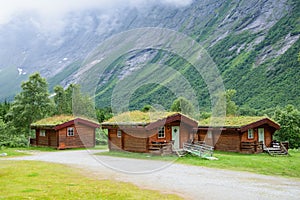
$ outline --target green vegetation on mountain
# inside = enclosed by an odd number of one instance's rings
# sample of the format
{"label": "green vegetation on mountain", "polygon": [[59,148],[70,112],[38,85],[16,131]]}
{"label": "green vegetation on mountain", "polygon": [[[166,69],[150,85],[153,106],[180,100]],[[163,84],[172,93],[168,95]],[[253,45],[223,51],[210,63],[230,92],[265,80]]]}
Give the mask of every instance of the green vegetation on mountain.
{"label": "green vegetation on mountain", "polygon": [[[216,34],[219,25],[226,16],[229,7],[235,5],[230,1],[221,5],[220,6],[218,15],[214,16],[202,29],[197,23],[193,29],[188,28],[187,24],[192,23],[191,18],[187,18],[180,30],[183,32],[187,32],[195,39],[204,45],[217,66],[223,79],[224,83],[226,89],[232,89],[236,90],[236,95],[232,98],[238,106],[242,108],[242,112],[253,113],[256,115],[265,110],[272,109],[278,106],[285,107],[288,103],[300,108],[300,100],[298,96],[300,93],[300,69],[300,62],[298,61],[300,49],[300,1],[292,0],[289,5],[291,7],[289,12],[280,19],[267,31],[254,31],[246,27],[259,17],[259,11],[253,14],[237,20],[233,22],[235,29],[228,32],[225,37],[212,44],[210,38],[211,35]],[[211,107],[211,99],[205,83],[197,71],[188,63],[183,59],[172,53],[158,50],[153,58],[147,61],[145,67],[150,66],[147,64],[159,63],[171,67],[185,77],[195,91],[201,111],[210,111]],[[140,87],[134,92],[130,100],[129,110],[141,109],[146,104],[152,105],[157,104],[165,108],[169,108],[177,97],[171,90],[160,84],[148,84]],[[119,79],[118,76],[125,70],[124,66],[129,57],[125,55],[112,63],[105,73],[110,75],[109,79],[105,83],[100,80],[97,90],[96,105],[100,107],[110,107],[112,92]]]}

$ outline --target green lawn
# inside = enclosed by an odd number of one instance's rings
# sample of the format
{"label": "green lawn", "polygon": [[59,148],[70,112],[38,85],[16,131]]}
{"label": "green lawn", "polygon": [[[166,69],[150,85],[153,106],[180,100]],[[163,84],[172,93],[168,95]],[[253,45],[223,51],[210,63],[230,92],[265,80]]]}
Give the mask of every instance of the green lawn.
{"label": "green lawn", "polygon": [[4,157],[10,157],[19,156],[30,155],[32,153],[42,151],[48,151],[46,152],[52,151],[56,151],[56,149],[47,147],[35,147],[19,148],[12,148],[0,147],[0,154],[5,153],[8,155]]}
{"label": "green lawn", "polygon": [[184,157],[178,158],[174,158],[174,156],[168,156],[164,157],[160,156],[155,156],[147,154],[132,153],[124,152],[108,152],[98,153],[98,155],[103,155],[125,157],[129,158],[148,159],[161,160],[170,161],[176,159],[177,163],[215,168],[228,169],[232,170],[245,171],[268,175],[281,176],[289,177],[300,178],[300,150],[289,150],[290,156],[281,156],[273,157],[268,155],[264,153],[260,154],[246,154],[234,153],[215,151],[213,155],[220,160],[210,160],[202,159],[196,156],[188,155]]}
{"label": "green lawn", "polygon": [[79,199],[147,199],[181,199],[177,196],[172,194],[163,194],[157,191],[145,190],[139,188],[129,183],[115,182],[108,180],[97,180],[82,176],[79,171],[63,165],[32,161],[16,161],[0,160],[0,183],[1,187],[0,194],[0,199]]}
{"label": "green lawn", "polygon": [[[0,154],[5,153],[8,155],[3,158],[7,157],[22,156],[29,155],[35,152],[41,152],[39,151],[47,152],[62,151],[60,150],[56,150],[55,148],[47,147],[36,147],[18,148],[12,148],[0,147]],[[107,145],[98,145],[93,148],[89,148],[87,149],[94,150],[103,150],[108,149]],[[75,149],[65,149],[68,150],[84,150],[87,148],[77,148]],[[0,158],[2,158],[1,155]]]}

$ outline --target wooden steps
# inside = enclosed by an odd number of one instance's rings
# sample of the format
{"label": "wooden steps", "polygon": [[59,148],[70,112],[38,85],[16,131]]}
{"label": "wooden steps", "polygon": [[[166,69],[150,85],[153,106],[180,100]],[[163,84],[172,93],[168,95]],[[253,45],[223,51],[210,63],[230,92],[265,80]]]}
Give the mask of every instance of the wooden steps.
{"label": "wooden steps", "polygon": [[288,151],[282,143],[275,143],[277,144],[273,144],[272,147],[268,147],[264,146],[264,148],[263,148],[265,152],[267,152],[269,155],[274,156],[289,155],[288,152]]}

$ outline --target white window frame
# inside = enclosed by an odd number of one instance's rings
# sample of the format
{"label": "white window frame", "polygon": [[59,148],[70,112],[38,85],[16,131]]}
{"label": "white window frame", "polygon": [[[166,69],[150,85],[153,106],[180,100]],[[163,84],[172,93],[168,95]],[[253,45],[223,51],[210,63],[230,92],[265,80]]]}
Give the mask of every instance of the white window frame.
{"label": "white window frame", "polygon": [[117,137],[120,138],[122,137],[122,134],[121,130],[117,130]]}
{"label": "white window frame", "polygon": [[39,132],[39,136],[44,137],[46,136],[46,130],[40,130]]}
{"label": "white window frame", "polygon": [[248,129],[248,137],[247,135],[248,139],[254,139],[254,133],[253,129]]}
{"label": "white window frame", "polygon": [[[74,127],[68,127],[67,130],[67,136],[69,136],[70,137],[75,135],[74,131]],[[71,135],[71,133],[72,133],[72,134]]]}
{"label": "white window frame", "polygon": [[163,126],[161,127],[159,127],[158,130],[158,138],[165,138],[165,127]]}

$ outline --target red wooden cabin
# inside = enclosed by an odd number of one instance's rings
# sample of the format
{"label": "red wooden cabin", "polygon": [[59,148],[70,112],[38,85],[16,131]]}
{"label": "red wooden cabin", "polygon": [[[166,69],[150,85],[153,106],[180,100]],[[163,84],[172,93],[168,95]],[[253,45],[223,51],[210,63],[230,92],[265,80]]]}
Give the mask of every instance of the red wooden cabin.
{"label": "red wooden cabin", "polygon": [[214,149],[217,150],[234,152],[255,153],[259,153],[263,151],[266,147],[272,147],[273,136],[276,130],[280,129],[280,125],[268,118],[264,117],[258,117],[241,116],[237,117],[226,117],[224,120],[224,126],[209,125],[211,119],[207,119],[199,122],[198,130],[195,136],[194,141],[205,141],[205,143],[214,146]]}
{"label": "red wooden cabin", "polygon": [[146,113],[138,111],[134,111],[121,114],[112,118],[109,121],[102,123],[102,129],[108,129],[109,150],[123,150],[133,152],[150,152],[161,145],[173,143],[174,148],[179,149],[183,147],[183,143],[193,139],[194,130],[197,126],[197,122],[179,113],[169,113],[165,112],[155,113]]}
{"label": "red wooden cabin", "polygon": [[154,146],[162,145],[168,143],[172,143],[177,150],[183,148],[183,143],[190,142],[198,142],[213,146],[215,150],[250,153],[257,153],[262,152],[264,148],[272,147],[273,133],[281,127],[272,120],[265,117],[225,117],[222,125],[210,125],[210,119],[203,120],[198,123],[194,120],[186,116],[179,113],[145,113],[138,111],[119,114],[106,122],[102,123],[102,128],[108,129],[109,150],[123,150],[133,152],[150,152]]}
{"label": "red wooden cabin", "polygon": [[31,140],[31,144],[37,146],[46,146],[53,147],[59,149],[73,148],[94,147],[95,145],[95,129],[100,127],[100,125],[93,121],[85,119],[72,116],[56,116],[52,117],[43,119],[31,124],[31,129],[35,129],[36,138]]}

